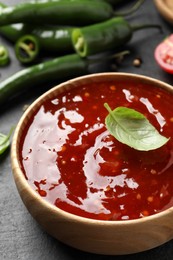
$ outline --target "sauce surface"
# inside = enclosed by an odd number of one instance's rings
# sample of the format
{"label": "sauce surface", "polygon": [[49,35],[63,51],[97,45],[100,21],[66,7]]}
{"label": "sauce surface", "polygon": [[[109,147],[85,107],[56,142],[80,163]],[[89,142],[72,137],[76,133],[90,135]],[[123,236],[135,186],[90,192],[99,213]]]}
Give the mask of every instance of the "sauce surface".
{"label": "sauce surface", "polygon": [[[172,94],[152,86],[134,85],[124,83],[104,82],[73,89],[67,92],[62,93],[55,98],[47,101],[42,105],[31,119],[24,131],[21,141],[20,160],[22,169],[28,182],[36,192],[45,199],[57,207],[73,214],[89,218],[103,220],[124,220],[135,219],[158,213],[173,206],[173,109]],[[135,150],[119,142],[111,136],[105,126],[105,118],[108,113],[104,106],[105,101],[113,109],[119,106],[123,106],[135,109],[144,114],[159,132],[170,139],[166,145],[156,150],[145,152]]]}

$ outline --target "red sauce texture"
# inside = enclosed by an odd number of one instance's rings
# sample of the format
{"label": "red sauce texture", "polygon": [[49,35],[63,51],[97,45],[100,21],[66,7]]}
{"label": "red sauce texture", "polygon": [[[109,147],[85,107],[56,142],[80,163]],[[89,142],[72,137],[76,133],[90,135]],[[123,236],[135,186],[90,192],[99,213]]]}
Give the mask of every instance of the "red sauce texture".
{"label": "red sauce texture", "polygon": [[[62,93],[52,100],[45,101],[30,120],[23,133],[20,145],[20,157],[21,167],[30,186],[45,199],[57,207],[73,214],[84,217],[101,220],[128,220],[140,218],[155,214],[173,206],[173,95],[164,90],[148,85],[125,83],[105,82],[101,83],[94,83]],[[170,138],[167,144],[158,149],[146,152],[135,150],[117,141],[108,131],[105,126],[105,118],[109,112],[103,107],[106,101],[112,109],[121,106],[132,108],[144,114],[160,133]]]}

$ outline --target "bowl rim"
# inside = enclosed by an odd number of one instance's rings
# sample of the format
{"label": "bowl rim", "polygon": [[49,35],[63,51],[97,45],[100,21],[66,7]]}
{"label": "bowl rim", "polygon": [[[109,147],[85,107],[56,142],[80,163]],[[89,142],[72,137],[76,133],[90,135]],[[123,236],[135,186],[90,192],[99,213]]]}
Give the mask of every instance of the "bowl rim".
{"label": "bowl rim", "polygon": [[166,0],[168,1],[162,0],[154,0],[154,2],[159,12],[165,20],[171,24],[173,24],[173,17],[172,10],[171,10],[169,5],[171,2],[171,0]]}
{"label": "bowl rim", "polygon": [[33,108],[38,105],[39,108],[40,102],[50,95],[54,91],[66,85],[72,84],[81,80],[82,79],[90,79],[94,77],[109,77],[107,76],[118,77],[123,76],[127,78],[135,79],[139,80],[143,80],[146,82],[153,84],[157,87],[160,87],[169,91],[173,93],[173,87],[169,84],[158,79],[143,75],[123,72],[105,72],[103,73],[95,73],[77,77],[63,82],[53,87],[41,95],[28,107],[19,120],[13,135],[11,146],[11,166],[15,182],[16,184],[16,178],[20,179],[20,183],[21,182],[24,189],[26,189],[30,196],[38,202],[45,208],[58,215],[64,218],[68,221],[79,222],[85,224],[95,225],[96,224],[110,226],[115,226],[113,225],[119,226],[123,225],[124,226],[128,226],[134,224],[139,224],[144,223],[164,217],[168,214],[173,213],[173,206],[167,209],[152,215],[145,217],[136,219],[111,221],[109,220],[100,220],[88,218],[76,215],[72,213],[67,212],[59,208],[52,204],[48,201],[43,198],[30,186],[25,177],[23,172],[22,172],[18,158],[17,151],[17,145],[19,137],[19,133],[22,126],[23,122],[29,113],[33,114]]}

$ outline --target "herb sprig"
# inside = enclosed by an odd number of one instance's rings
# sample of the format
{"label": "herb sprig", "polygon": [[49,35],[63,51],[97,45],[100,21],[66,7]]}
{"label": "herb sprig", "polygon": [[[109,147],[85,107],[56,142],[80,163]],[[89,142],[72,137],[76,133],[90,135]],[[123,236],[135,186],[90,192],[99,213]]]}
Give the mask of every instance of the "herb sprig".
{"label": "herb sprig", "polygon": [[12,127],[9,132],[8,135],[3,135],[5,134],[0,133],[0,155],[1,155],[9,148],[10,144],[10,138],[13,132],[14,128],[15,127]]}
{"label": "herb sprig", "polygon": [[106,118],[105,121],[106,126],[110,133],[119,141],[137,150],[143,151],[147,151],[152,150],[159,148],[168,142],[169,138],[162,136],[152,124],[148,120],[143,114],[133,109],[128,108],[124,107],[117,107],[116,109],[112,110],[106,102],[104,105],[106,109],[107,109],[109,113]]}

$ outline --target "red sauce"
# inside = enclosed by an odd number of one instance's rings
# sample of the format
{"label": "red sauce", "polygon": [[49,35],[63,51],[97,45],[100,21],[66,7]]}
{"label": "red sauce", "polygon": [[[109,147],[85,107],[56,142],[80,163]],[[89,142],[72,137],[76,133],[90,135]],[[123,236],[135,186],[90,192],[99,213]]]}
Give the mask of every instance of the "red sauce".
{"label": "red sauce", "polygon": [[[23,134],[21,141],[20,161],[27,180],[34,190],[40,194],[43,198],[57,207],[73,214],[89,218],[103,220],[123,220],[136,219],[157,213],[173,206],[173,95],[165,91],[149,86],[125,84],[121,83],[114,85],[114,82],[106,83],[94,84],[77,88],[59,95],[53,100],[46,101],[38,110],[30,121]],[[119,142],[111,136],[105,127],[104,121],[108,112],[103,105],[106,101],[112,109],[120,106],[124,106],[132,108],[146,115],[149,120],[158,130],[163,135],[171,138],[167,144],[156,150],[145,152],[135,150]]]}

